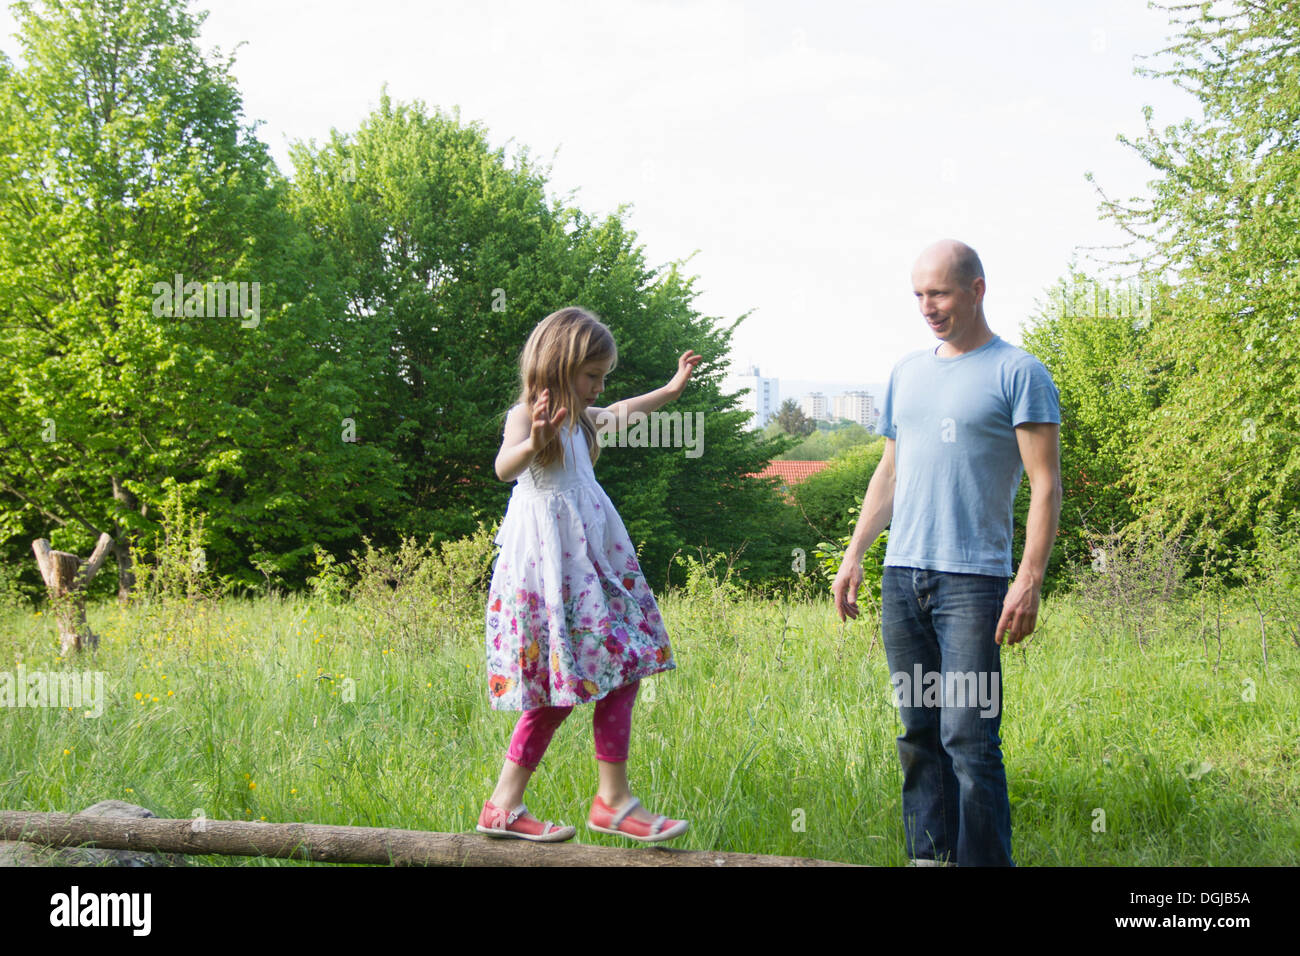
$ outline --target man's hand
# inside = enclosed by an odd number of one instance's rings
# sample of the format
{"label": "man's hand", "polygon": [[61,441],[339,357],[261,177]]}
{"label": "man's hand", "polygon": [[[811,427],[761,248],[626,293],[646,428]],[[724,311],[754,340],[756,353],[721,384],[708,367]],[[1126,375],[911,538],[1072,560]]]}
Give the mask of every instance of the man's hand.
{"label": "man's hand", "polygon": [[1004,603],[1004,607],[995,632],[995,639],[998,644],[1014,645],[1030,635],[1035,628],[1040,596],[1038,586],[1018,577],[1013,582],[1009,589]]}
{"label": "man's hand", "polygon": [[836,609],[842,622],[848,617],[854,619],[858,618],[859,610],[857,602],[857,594],[863,579],[861,564],[854,562],[843,562],[838,572],[832,587]]}
{"label": "man's hand", "polygon": [[1059,425],[1050,422],[1042,423],[1027,422],[1016,426],[1015,431],[1021,457],[1030,486],[1030,506],[1026,521],[1026,543],[1018,574],[1009,589],[994,639],[1000,644],[1014,645],[1032,633],[1036,623],[1042,580],[1057,530],[1062,494],[1059,451]]}

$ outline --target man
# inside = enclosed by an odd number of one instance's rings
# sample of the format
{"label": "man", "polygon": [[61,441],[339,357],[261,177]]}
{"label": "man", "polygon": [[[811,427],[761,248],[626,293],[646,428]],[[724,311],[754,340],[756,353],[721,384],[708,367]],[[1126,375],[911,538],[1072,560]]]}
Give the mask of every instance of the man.
{"label": "man", "polygon": [[[882,579],[882,636],[904,728],[897,745],[903,772],[902,804],[909,855],[917,865],[1012,865],[1009,801],[1000,745],[1001,688],[1000,645],[1020,642],[1034,630],[1044,574],[1057,528],[1061,500],[1058,392],[1043,363],[993,334],[982,310],[986,281],[978,255],[963,243],[945,239],[923,251],[911,274],[918,305],[940,346],[908,355],[894,367],[881,411],[880,430],[886,439],[884,452],[867,490],[855,531],[833,586],[838,614],[856,618],[863,554],[892,520]],[[1018,574],[1010,585],[1013,501],[1023,468],[1029,477],[1031,496],[1025,547]]]}

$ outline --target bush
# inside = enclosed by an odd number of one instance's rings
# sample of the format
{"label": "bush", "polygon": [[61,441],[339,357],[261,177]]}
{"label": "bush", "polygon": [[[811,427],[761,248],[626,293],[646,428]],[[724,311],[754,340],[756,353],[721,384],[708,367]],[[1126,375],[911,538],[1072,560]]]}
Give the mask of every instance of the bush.
{"label": "bush", "polygon": [[[435,547],[432,536],[423,546],[408,536],[393,552],[374,548],[367,537],[365,555],[352,552],[358,580],[346,592],[351,598],[351,610],[362,632],[373,642],[419,649],[441,646],[466,629],[471,620],[482,618],[495,550],[496,526],[488,528],[481,521],[476,532],[462,539],[445,541]],[[318,592],[339,594],[344,565],[337,569],[329,562],[318,577]]]}
{"label": "bush", "polygon": [[204,529],[205,516],[186,507],[181,487],[172,481],[162,504],[159,530],[151,538],[130,544],[132,570],[135,580],[131,595],[132,602],[165,603],[175,600],[195,601],[218,599],[225,593],[226,587],[217,580],[207,565],[206,540]]}
{"label": "bush", "polygon": [[860,506],[872,476],[884,452],[884,441],[881,439],[852,450],[794,488],[793,496],[814,541],[831,539],[841,529],[845,515]]}
{"label": "bush", "polygon": [[1158,539],[1146,534],[1127,536],[1122,532],[1101,533],[1091,530],[1088,536],[1092,557],[1091,565],[1073,572],[1071,593],[1077,600],[1081,612],[1107,633],[1133,633],[1142,648],[1162,626],[1163,612],[1185,595],[1184,580],[1189,564],[1189,552],[1182,538]]}
{"label": "bush", "polygon": [[1259,617],[1264,658],[1267,662],[1267,624],[1270,620],[1279,625],[1295,646],[1300,649],[1300,520],[1294,512],[1284,520],[1274,513],[1266,514],[1255,530],[1255,546],[1253,550],[1236,548],[1234,570]]}
{"label": "bush", "polygon": [[35,606],[31,596],[21,584],[21,569],[0,564],[0,613],[24,611],[30,612]]}
{"label": "bush", "polygon": [[[733,579],[733,566],[739,554],[730,557],[718,552],[708,554],[700,548],[700,558],[678,554],[673,557],[673,565],[686,568],[686,581],[680,589],[680,595],[688,600],[698,600],[734,602],[742,596],[742,588]],[[719,574],[719,565],[726,561],[725,567]]]}
{"label": "bush", "polygon": [[348,564],[340,562],[330,553],[317,545],[313,546],[315,575],[308,577],[307,582],[315,598],[327,604],[344,604],[353,585],[353,569]]}
{"label": "bush", "polygon": [[740,556],[740,552],[729,555],[718,552],[709,552],[701,548],[698,559],[692,555],[675,554],[670,566],[680,566],[686,569],[686,579],[684,584],[675,589],[675,595],[687,608],[681,624],[687,630],[696,629],[708,640],[732,644],[740,638],[737,610],[745,598],[745,590],[734,572],[734,567]]}
{"label": "bush", "polygon": [[[867,550],[863,559],[863,579],[857,596],[859,605],[864,604],[863,593],[865,589],[865,603],[873,609],[879,606],[882,594],[883,563],[890,533],[886,529]],[[832,587],[850,543],[857,520],[858,508],[854,507],[848,511],[848,532],[834,540],[819,543],[814,553],[822,576],[828,589]]]}

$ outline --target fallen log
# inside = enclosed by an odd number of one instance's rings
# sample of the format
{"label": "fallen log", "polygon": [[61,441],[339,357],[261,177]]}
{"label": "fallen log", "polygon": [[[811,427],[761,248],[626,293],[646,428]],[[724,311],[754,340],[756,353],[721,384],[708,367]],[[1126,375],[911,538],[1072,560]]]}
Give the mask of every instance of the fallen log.
{"label": "fallen log", "polygon": [[454,833],[299,823],[273,823],[195,819],[118,819],[59,813],[0,811],[0,839],[60,847],[82,846],[147,852],[267,857],[325,862],[405,866],[617,866],[792,867],[853,865],[813,859],[728,852],[696,851],[646,846],[632,848],[567,844],[543,845],[520,840],[500,840],[477,834]]}
{"label": "fallen log", "polygon": [[[103,866],[136,868],[145,867],[183,867],[188,865],[184,857],[177,854],[165,855],[114,849],[42,846],[26,842],[0,840],[0,867],[38,866]],[[110,798],[79,811],[80,816],[126,819],[157,819],[147,808]]]}

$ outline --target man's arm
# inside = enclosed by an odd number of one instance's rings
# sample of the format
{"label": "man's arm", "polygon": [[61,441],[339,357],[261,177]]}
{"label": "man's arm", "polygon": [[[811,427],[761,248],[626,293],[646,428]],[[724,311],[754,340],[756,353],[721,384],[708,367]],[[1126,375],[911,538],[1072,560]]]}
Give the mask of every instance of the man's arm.
{"label": "man's arm", "polygon": [[1063,490],[1060,476],[1059,425],[1054,423],[1024,423],[1015,428],[1021,458],[1030,483],[1031,496],[1026,529],[1026,543],[1019,570],[1008,591],[995,634],[997,642],[1014,645],[1033,632],[1036,623],[1041,587],[1057,530]]}
{"label": "man's arm", "polygon": [[866,552],[888,525],[892,517],[895,483],[895,439],[886,438],[882,456],[869,484],[854,532],[832,587],[836,608],[842,622],[846,616],[856,619],[858,615],[857,593],[863,577],[861,563]]}

